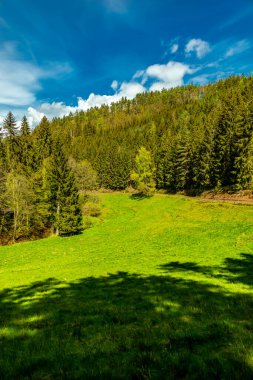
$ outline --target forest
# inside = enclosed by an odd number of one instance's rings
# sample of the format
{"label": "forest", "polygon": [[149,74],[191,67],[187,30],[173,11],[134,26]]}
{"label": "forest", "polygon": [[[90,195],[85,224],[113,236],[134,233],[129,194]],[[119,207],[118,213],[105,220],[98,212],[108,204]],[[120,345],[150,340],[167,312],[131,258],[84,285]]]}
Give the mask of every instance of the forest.
{"label": "forest", "polygon": [[[140,188],[143,181],[147,180],[150,187],[174,193],[183,191],[194,196],[208,190],[224,190],[234,192],[253,189],[253,77],[243,75],[230,77],[211,84],[200,86],[190,85],[161,91],[139,94],[132,100],[123,99],[117,103],[94,108],[49,121],[45,116],[35,128],[31,129],[25,115],[19,128],[11,111],[6,115],[0,133],[0,244],[7,244],[21,240],[47,236],[52,233],[59,235],[67,235],[77,233],[83,229],[82,220],[82,201],[84,192],[96,189],[124,190],[130,187]],[[144,179],[140,176],[147,171]]]}

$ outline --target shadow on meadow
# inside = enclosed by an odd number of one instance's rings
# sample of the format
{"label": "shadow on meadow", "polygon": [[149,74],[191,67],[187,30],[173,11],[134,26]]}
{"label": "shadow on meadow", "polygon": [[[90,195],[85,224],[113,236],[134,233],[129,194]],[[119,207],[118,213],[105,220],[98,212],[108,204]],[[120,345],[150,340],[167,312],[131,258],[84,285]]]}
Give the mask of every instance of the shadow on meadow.
{"label": "shadow on meadow", "polygon": [[[190,280],[177,279],[170,276],[169,272],[174,269],[167,264],[165,275],[144,277],[126,273],[111,274],[106,277],[81,279],[72,283],[66,283],[51,279],[26,286],[3,290],[0,294],[0,379],[39,379],[43,380],[62,379],[253,379],[253,369],[249,359],[253,342],[253,300],[250,295],[225,292],[221,287]],[[252,257],[244,255],[240,263],[226,261],[232,275],[236,271],[238,280],[247,277],[247,266]],[[197,270],[192,263],[186,270]]]}
{"label": "shadow on meadow", "polygon": [[201,273],[207,276],[217,278],[223,278],[229,282],[236,283],[240,283],[246,285],[253,286],[253,255],[245,253],[241,253],[241,258],[236,259],[232,258],[226,258],[222,266],[201,266],[193,262],[179,263],[181,262],[171,262],[160,267],[163,269],[166,271],[181,271]]}
{"label": "shadow on meadow", "polygon": [[143,200],[152,198],[154,195],[154,193],[149,193],[151,194],[146,193],[136,192],[137,193],[132,193],[129,197],[130,200],[141,201]]}

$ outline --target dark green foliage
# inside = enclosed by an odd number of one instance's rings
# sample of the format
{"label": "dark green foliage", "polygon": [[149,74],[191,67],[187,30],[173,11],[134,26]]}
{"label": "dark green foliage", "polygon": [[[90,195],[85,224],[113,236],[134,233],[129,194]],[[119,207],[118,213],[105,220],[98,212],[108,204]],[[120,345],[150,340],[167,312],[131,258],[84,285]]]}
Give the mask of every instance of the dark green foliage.
{"label": "dark green foliage", "polygon": [[81,210],[79,204],[79,197],[78,190],[75,183],[75,177],[69,166],[66,158],[61,148],[61,146],[58,142],[54,145],[52,154],[46,168],[45,177],[45,190],[46,202],[49,206],[49,212],[51,215],[52,224],[58,236],[59,235],[64,235],[78,233],[82,228],[82,219]]}
{"label": "dark green foliage", "polygon": [[68,233],[78,231],[80,222],[80,212],[77,203],[78,197],[73,175],[66,161],[72,158],[74,173],[79,191],[91,190],[98,187],[116,190],[123,190],[129,186],[129,178],[136,165],[136,153],[141,147],[150,153],[154,165],[152,186],[172,192],[185,191],[194,194],[199,193],[207,189],[224,188],[234,191],[247,189],[251,190],[253,186],[253,77],[235,76],[204,86],[186,86],[169,90],[139,94],[132,101],[124,99],[110,106],[96,107],[85,112],[78,112],[62,118],[55,118],[50,123],[45,116],[36,128],[31,132],[25,116],[18,131],[13,113],[9,112],[0,131],[0,168],[5,176],[12,171],[25,177],[33,189],[41,230],[53,227],[60,233]]}
{"label": "dark green foliage", "polygon": [[12,138],[16,136],[17,135],[17,131],[18,129],[16,125],[16,120],[12,112],[9,112],[4,121],[3,126],[4,129],[7,136],[7,137]]}
{"label": "dark green foliage", "polygon": [[30,135],[30,129],[28,121],[25,115],[22,120],[21,125],[20,131],[22,136],[26,136]]}
{"label": "dark green foliage", "polygon": [[19,156],[20,158],[20,163],[22,166],[21,170],[22,169],[26,174],[31,175],[34,171],[36,169],[36,165],[35,161],[36,155],[29,125],[27,118],[24,116],[21,123],[19,142],[20,148]]}
{"label": "dark green foliage", "polygon": [[3,126],[4,131],[6,136],[5,140],[6,162],[7,166],[12,168],[16,166],[19,161],[20,146],[19,141],[17,136],[17,132],[18,130],[16,124],[16,120],[12,112],[9,112],[4,121]]}
{"label": "dark green foliage", "polygon": [[53,143],[51,130],[49,121],[48,121],[46,117],[43,117],[40,123],[36,128],[34,131],[35,141],[35,147],[38,167],[41,165],[42,161],[50,156],[52,152],[52,143]]}
{"label": "dark green foliage", "polygon": [[154,159],[156,170],[156,184],[158,188],[163,188],[171,191],[195,189],[201,191],[215,187],[229,187],[233,189],[244,189],[252,187],[252,156],[251,152],[252,130],[252,102],[253,78],[241,76],[228,78],[215,84],[200,87],[196,86],[188,86],[159,92],[140,94],[132,101],[124,99],[110,107],[105,106],[52,121],[51,128],[53,136],[60,136],[66,154],[74,157],[77,161],[88,160],[97,172],[100,186],[112,189],[125,189],[128,185],[128,178],[133,168],[136,151],[142,146],[151,152]]}

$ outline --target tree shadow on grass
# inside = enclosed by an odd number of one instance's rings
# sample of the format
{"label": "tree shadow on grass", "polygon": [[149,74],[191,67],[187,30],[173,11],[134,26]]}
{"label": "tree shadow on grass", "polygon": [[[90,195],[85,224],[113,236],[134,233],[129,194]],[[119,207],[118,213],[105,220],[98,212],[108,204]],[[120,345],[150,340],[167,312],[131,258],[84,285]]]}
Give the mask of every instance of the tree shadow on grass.
{"label": "tree shadow on grass", "polygon": [[122,272],[98,278],[87,278],[71,283],[60,282],[53,278],[26,286],[3,290],[0,294],[0,379],[194,379],[253,379],[253,369],[249,363],[249,354],[253,343],[252,324],[253,300],[249,295],[229,293],[220,287],[189,280],[177,279],[168,275],[143,277]]}
{"label": "tree shadow on grass", "polygon": [[218,278],[222,278],[228,281],[228,282],[245,284],[246,285],[253,286],[253,254],[241,253],[240,258],[226,258],[222,266],[200,266],[194,262],[190,262],[182,263],[177,261],[175,262],[171,262],[161,266],[160,268],[166,271],[175,271],[194,272],[203,274],[209,277]]}
{"label": "tree shadow on grass", "polygon": [[148,194],[138,193],[134,193],[132,194],[131,194],[129,198],[132,200],[140,201],[145,199],[149,199],[153,197],[153,194]]}

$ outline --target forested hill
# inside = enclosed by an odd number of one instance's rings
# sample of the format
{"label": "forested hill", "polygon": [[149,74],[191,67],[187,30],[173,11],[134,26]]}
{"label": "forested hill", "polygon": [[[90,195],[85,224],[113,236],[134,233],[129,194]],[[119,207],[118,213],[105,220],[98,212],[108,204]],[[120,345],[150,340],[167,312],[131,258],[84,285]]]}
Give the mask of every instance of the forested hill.
{"label": "forested hill", "polygon": [[133,100],[124,99],[108,107],[95,108],[59,119],[55,119],[50,122],[44,117],[38,126],[32,132],[25,116],[19,130],[11,111],[5,118],[0,135],[0,242],[7,242],[30,236],[42,236],[47,230],[62,234],[78,232],[82,227],[82,219],[78,191],[102,187],[110,189],[124,189],[130,185],[130,176],[133,169],[137,171],[135,158],[138,152],[144,152],[149,161],[149,167],[142,167],[141,171],[151,171],[152,181],[158,189],[173,191],[186,190],[196,192],[216,188],[228,188],[232,190],[252,189],[253,183],[253,77],[237,76],[204,86],[187,86],[163,91],[140,94]]}
{"label": "forested hill", "polygon": [[[98,174],[99,184],[104,187],[112,189],[125,189],[129,183],[129,176],[134,163],[134,158],[139,148],[143,146],[151,152],[156,168],[156,187],[174,191],[186,189],[195,189],[202,190],[217,187],[228,187],[238,190],[252,187],[253,160],[253,77],[237,76],[204,86],[187,86],[159,92],[140,94],[132,101],[124,99],[110,107],[104,106],[59,119],[53,120],[50,126],[54,138],[59,137],[63,142],[67,155],[79,161],[84,159],[89,161]],[[39,131],[40,125],[35,133]]]}

